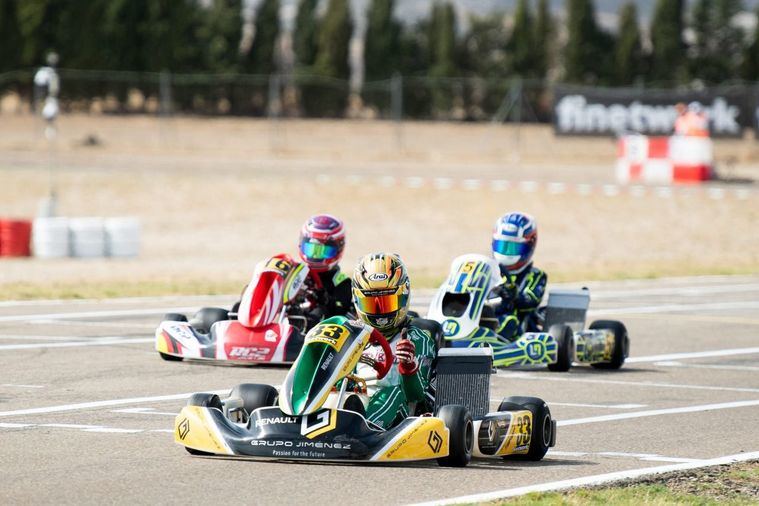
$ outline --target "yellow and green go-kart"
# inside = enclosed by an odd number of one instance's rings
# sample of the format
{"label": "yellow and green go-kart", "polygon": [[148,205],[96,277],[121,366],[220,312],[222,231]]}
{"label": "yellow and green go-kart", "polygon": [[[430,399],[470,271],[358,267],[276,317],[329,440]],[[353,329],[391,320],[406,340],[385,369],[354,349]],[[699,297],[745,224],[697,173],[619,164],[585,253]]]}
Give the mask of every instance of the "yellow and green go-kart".
{"label": "yellow and green go-kart", "polygon": [[[243,384],[234,387],[226,399],[209,393],[195,393],[175,419],[174,439],[192,454],[299,460],[355,462],[397,462],[436,459],[441,466],[466,466],[473,457],[496,457],[519,456],[538,461],[555,442],[555,424],[545,403],[538,398],[518,397],[504,399],[498,412],[488,413],[489,377],[492,367],[492,354],[489,349],[466,350],[442,350],[437,360],[437,388],[435,406],[431,412],[409,417],[396,426],[386,430],[368,421],[363,414],[374,384],[391,369],[394,359],[391,347],[381,334],[363,323],[338,316],[324,321],[307,334],[303,348],[279,390],[269,385]],[[363,350],[370,343],[384,348],[386,359],[375,365],[376,377],[357,377],[355,371]]]}

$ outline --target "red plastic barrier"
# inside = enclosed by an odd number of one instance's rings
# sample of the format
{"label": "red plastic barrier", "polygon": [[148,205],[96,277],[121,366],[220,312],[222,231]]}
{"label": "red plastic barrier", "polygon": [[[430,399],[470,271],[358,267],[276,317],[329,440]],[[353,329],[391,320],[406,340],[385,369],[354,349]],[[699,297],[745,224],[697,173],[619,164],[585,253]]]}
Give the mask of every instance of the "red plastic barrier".
{"label": "red plastic barrier", "polygon": [[0,257],[31,256],[30,244],[32,224],[29,220],[19,220],[5,219],[0,221]]}

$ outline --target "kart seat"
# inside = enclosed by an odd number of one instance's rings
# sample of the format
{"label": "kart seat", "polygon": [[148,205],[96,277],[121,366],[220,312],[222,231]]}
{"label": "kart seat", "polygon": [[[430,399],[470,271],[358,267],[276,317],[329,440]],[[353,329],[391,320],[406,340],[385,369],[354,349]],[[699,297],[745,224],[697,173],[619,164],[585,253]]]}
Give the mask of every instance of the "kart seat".
{"label": "kart seat", "polygon": [[416,317],[411,320],[411,324],[429,333],[436,345],[436,351],[444,346],[442,328],[439,322],[421,317]]}

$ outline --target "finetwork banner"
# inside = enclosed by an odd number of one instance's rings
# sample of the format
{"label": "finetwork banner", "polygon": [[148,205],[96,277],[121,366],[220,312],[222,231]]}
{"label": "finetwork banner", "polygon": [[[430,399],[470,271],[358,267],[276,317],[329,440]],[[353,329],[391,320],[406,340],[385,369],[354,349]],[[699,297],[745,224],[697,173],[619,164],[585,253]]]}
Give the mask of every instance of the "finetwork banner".
{"label": "finetwork banner", "polygon": [[713,136],[726,137],[741,137],[744,128],[753,126],[755,103],[744,90],[684,92],[662,90],[586,88],[557,86],[555,90],[554,109],[554,128],[557,135],[619,135],[627,133],[639,133],[649,135],[667,135],[672,133],[677,114],[674,106],[680,102],[687,104],[698,101],[709,121],[710,130]]}

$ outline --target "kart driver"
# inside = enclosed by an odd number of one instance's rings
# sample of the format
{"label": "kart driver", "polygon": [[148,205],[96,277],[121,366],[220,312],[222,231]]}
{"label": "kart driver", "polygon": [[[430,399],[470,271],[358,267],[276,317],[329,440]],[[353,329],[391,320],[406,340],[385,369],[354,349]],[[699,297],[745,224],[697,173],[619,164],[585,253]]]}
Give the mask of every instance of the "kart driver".
{"label": "kart driver", "polygon": [[537,244],[537,226],[534,218],[527,214],[519,212],[512,212],[504,215],[496,221],[492,239],[492,253],[500,268],[502,283],[494,288],[494,294],[500,295],[501,301],[494,308],[498,323],[496,331],[500,336],[510,341],[515,341],[524,331],[537,331],[538,315],[538,307],[544,295],[547,279],[545,272],[533,266],[532,259]]}
{"label": "kart driver", "polygon": [[[338,264],[343,254],[345,243],[344,224],[339,218],[326,214],[310,216],[301,229],[299,243],[299,255],[309,269],[309,273],[299,294],[290,302],[285,310],[288,315],[305,317],[309,329],[324,319],[332,316],[345,315],[352,310],[350,278],[341,272]],[[240,302],[238,301],[233,307],[232,312],[236,312]]]}
{"label": "kart driver", "polygon": [[300,312],[307,318],[309,328],[325,318],[346,314],[352,309],[351,300],[351,287],[350,278],[341,272],[338,264],[343,254],[345,243],[344,224],[339,218],[326,214],[310,216],[301,229],[299,243],[299,255],[309,268],[309,273],[304,283],[304,288],[288,309],[288,314],[296,314]]}
{"label": "kart driver", "polygon": [[[358,317],[384,335],[395,352],[395,362],[387,375],[377,382],[376,391],[371,395],[366,412],[366,419],[386,429],[395,426],[409,415],[409,404],[425,402],[432,372],[431,365],[436,355],[436,346],[429,333],[413,325],[408,315],[410,284],[406,269],[398,255],[384,253],[374,253],[362,258],[355,269],[352,280],[353,300]],[[368,370],[372,363],[384,361],[384,354],[380,346],[370,345],[364,351],[357,369],[360,376],[371,376]]]}

